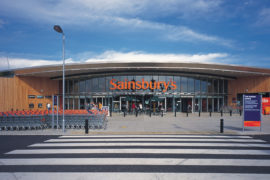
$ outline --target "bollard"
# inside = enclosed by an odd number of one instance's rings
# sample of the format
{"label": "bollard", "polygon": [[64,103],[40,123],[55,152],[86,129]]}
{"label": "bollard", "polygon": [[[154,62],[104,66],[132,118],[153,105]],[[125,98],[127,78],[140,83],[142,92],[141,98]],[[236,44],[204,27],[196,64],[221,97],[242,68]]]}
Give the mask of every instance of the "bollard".
{"label": "bollard", "polygon": [[136,118],[138,115],[138,110],[136,110]]}
{"label": "bollard", "polygon": [[209,111],[209,114],[211,118],[211,111]]}
{"label": "bollard", "polygon": [[89,130],[88,121],[88,119],[85,119],[85,134],[88,134]]}
{"label": "bollard", "polygon": [[163,117],[163,112],[162,110],[161,117]]}
{"label": "bollard", "polygon": [[223,111],[221,109],[220,113],[221,111],[221,118],[223,115]]}
{"label": "bollard", "polygon": [[232,116],[232,110],[230,110],[230,116]]}
{"label": "bollard", "polygon": [[151,116],[151,109],[149,115],[150,113],[150,118]]}
{"label": "bollard", "polygon": [[188,117],[188,112],[187,110],[186,116]]}
{"label": "bollard", "polygon": [[220,119],[220,133],[221,133],[225,132],[223,131],[224,125],[224,120],[222,119]]}
{"label": "bollard", "polygon": [[199,118],[200,116],[200,110],[199,112]]}
{"label": "bollard", "polygon": [[125,112],[127,111],[124,111],[124,116],[125,118],[126,114]]}
{"label": "bollard", "polygon": [[176,109],[175,111],[175,118],[176,116]]}
{"label": "bollard", "polygon": [[239,110],[240,113],[240,117],[242,114],[242,110],[240,108],[240,112]]}

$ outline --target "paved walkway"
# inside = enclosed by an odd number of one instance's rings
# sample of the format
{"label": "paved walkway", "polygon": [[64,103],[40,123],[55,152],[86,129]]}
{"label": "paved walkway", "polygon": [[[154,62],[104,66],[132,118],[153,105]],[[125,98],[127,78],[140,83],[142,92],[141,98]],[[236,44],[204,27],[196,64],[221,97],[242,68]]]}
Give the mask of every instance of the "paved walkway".
{"label": "paved walkway", "polygon": [[[220,114],[214,113],[210,118],[209,113],[202,113],[199,118],[198,113],[189,114],[187,118],[185,113],[177,113],[177,117],[174,116],[174,113],[168,113],[163,116],[164,117],[153,115],[150,117],[147,115],[138,115],[138,118],[134,115],[128,115],[124,118],[122,114],[113,114],[113,116],[108,118],[108,123],[106,129],[98,130],[89,130],[89,134],[216,134],[220,133],[220,118],[224,119],[224,134],[270,134],[270,116],[263,116],[262,127],[262,132],[259,127],[251,127],[245,128],[245,131],[243,133],[242,124],[242,120],[243,116],[239,116],[239,114],[234,114],[231,116],[228,114],[224,114],[222,118]],[[47,129],[43,130],[11,131],[0,131],[0,135],[63,135],[61,134],[72,135],[79,135],[84,134],[84,129],[67,129],[65,133],[63,133],[61,129],[58,130],[54,129]]]}

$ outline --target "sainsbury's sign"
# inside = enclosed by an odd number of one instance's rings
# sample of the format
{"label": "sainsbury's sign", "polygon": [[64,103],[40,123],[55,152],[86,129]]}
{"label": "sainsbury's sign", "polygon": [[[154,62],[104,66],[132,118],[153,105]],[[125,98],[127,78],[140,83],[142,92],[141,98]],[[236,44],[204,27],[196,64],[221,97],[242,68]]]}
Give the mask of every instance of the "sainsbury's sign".
{"label": "sainsbury's sign", "polygon": [[123,81],[117,81],[116,79],[112,79],[110,82],[111,88],[110,86],[110,90],[127,90],[131,89],[135,90],[145,89],[143,90],[149,89],[153,90],[157,89],[161,89],[164,93],[165,92],[169,89],[173,90],[177,89],[176,82],[171,80],[169,82],[161,81],[145,81],[142,77],[141,81],[134,81],[136,80],[129,81],[126,79]]}

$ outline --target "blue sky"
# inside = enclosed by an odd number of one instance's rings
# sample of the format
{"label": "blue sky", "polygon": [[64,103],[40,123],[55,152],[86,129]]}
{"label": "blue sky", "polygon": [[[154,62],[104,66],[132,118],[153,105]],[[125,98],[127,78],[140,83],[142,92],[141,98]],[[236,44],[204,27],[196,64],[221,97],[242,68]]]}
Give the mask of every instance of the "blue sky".
{"label": "blue sky", "polygon": [[54,24],[59,24],[63,29],[66,36],[66,58],[68,63],[81,62],[90,62],[94,60],[119,61],[172,61],[231,64],[270,68],[270,0],[135,0],[46,0],[0,0],[0,70],[8,69],[8,58],[10,68],[18,68],[39,65],[45,65],[61,63],[62,44],[60,35],[53,30]]}

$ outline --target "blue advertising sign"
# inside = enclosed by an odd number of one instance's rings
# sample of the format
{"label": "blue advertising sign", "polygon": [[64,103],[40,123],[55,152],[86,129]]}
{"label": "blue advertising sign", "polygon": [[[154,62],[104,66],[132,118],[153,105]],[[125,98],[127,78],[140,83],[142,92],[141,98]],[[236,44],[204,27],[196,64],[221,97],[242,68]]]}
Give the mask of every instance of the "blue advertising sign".
{"label": "blue advertising sign", "polygon": [[54,100],[53,98],[53,103],[56,107],[57,103],[57,100],[58,96],[53,96]]}
{"label": "blue advertising sign", "polygon": [[261,116],[262,100],[262,96],[260,95],[243,95],[243,106],[244,114],[243,112],[244,118],[244,126],[261,126]]}

